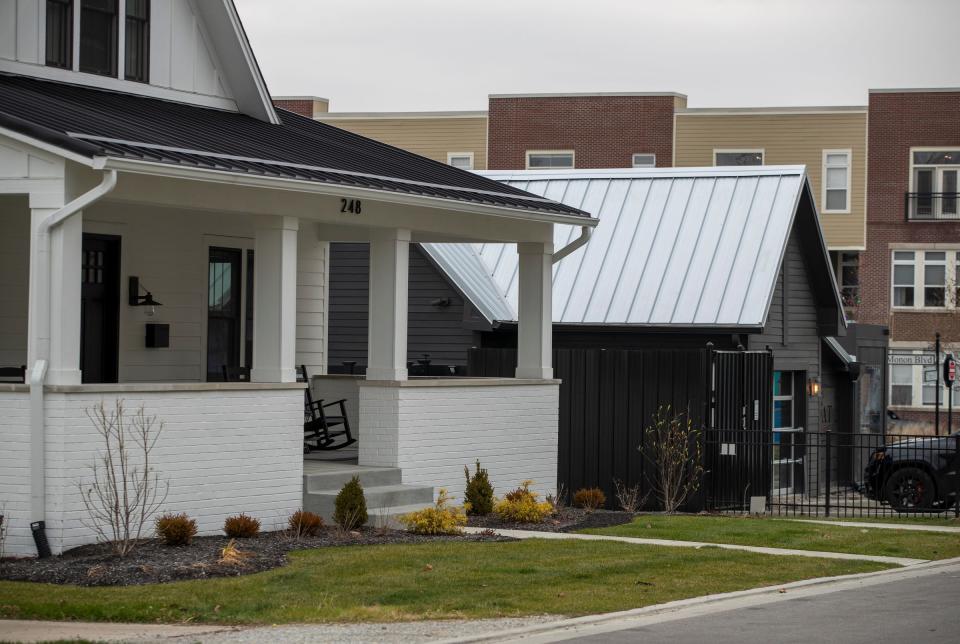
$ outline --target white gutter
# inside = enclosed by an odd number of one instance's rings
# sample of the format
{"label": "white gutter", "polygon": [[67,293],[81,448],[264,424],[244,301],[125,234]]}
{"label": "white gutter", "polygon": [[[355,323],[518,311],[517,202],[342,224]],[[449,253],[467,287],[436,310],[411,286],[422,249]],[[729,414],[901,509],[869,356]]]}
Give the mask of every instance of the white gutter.
{"label": "white gutter", "polygon": [[[43,307],[38,326],[36,344],[33,348],[36,354],[41,354],[40,348],[45,347],[43,353],[49,352],[50,338],[50,257],[49,252],[51,231],[61,225],[70,218],[102,198],[116,187],[118,173],[114,170],[105,170],[100,184],[70,202],[41,221],[37,230],[37,257],[33,259],[38,281],[35,294],[42,302],[45,297],[48,303]],[[45,517],[45,432],[44,385],[48,364],[47,356],[35,355],[35,361],[30,371],[31,437],[30,457],[31,461],[31,521],[43,521]]]}
{"label": "white gutter", "polygon": [[552,263],[556,264],[561,260],[585,245],[589,240],[592,234],[593,226],[582,226],[580,236],[553,254]]}

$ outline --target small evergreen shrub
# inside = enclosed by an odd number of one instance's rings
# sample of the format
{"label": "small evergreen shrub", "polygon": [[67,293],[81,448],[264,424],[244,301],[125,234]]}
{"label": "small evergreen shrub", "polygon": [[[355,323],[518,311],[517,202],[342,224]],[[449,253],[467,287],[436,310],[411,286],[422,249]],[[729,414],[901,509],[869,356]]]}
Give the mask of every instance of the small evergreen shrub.
{"label": "small evergreen shrub", "polygon": [[541,523],[554,512],[553,506],[548,502],[539,500],[539,495],[529,489],[533,482],[528,480],[523,483],[521,487],[506,494],[504,498],[496,503],[494,507],[494,513],[503,521],[518,523]]}
{"label": "small evergreen shrub", "polygon": [[464,509],[449,505],[450,499],[445,488],[441,488],[434,506],[423,509],[400,517],[400,521],[406,526],[407,530],[415,534],[440,535],[463,534],[462,526],[468,521]]}
{"label": "small evergreen shrub", "polygon": [[335,505],[334,520],[342,529],[351,530],[364,525],[368,519],[367,508],[362,486],[359,477],[355,476],[345,484],[335,499]]}
{"label": "small evergreen shrub", "polygon": [[176,546],[189,545],[197,532],[196,522],[188,517],[185,513],[177,514],[167,513],[157,518],[155,526],[156,534],[165,545]]}
{"label": "small evergreen shrub", "polygon": [[606,497],[603,491],[598,488],[585,488],[577,491],[574,495],[574,506],[580,508],[592,511],[605,506],[606,502]]}
{"label": "small evergreen shrub", "polygon": [[308,536],[315,536],[324,525],[323,518],[314,513],[302,510],[298,510],[292,514],[288,520],[289,529],[293,536],[298,538]]}
{"label": "small evergreen shrub", "polygon": [[478,516],[484,516],[489,514],[493,511],[494,501],[494,490],[489,480],[488,471],[480,466],[480,460],[476,460],[476,473],[471,477],[468,467],[464,465],[464,471],[466,480],[465,499],[465,507],[467,515]]}
{"label": "small evergreen shrub", "polygon": [[234,538],[251,538],[257,536],[260,530],[261,525],[259,520],[241,513],[240,515],[228,517],[225,521],[223,530],[227,537]]}

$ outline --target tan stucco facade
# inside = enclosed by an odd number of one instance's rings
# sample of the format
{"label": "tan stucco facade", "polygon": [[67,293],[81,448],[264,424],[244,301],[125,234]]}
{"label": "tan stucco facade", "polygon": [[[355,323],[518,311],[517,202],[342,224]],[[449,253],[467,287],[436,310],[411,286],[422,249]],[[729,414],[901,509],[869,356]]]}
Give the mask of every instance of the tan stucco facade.
{"label": "tan stucco facade", "polygon": [[392,115],[388,113],[366,114],[329,113],[316,115],[317,120],[444,163],[448,163],[448,155],[467,153],[473,154],[473,170],[483,170],[487,169],[487,116],[485,112],[455,112],[451,113],[404,113]]}
{"label": "tan stucco facade", "polygon": [[[783,110],[743,109],[729,111],[710,109],[681,110],[677,112],[675,127],[674,166],[679,167],[713,166],[715,150],[733,151],[763,151],[763,162],[767,165],[798,164],[806,165],[828,245],[831,250],[861,250],[865,248],[866,139],[867,123],[866,108],[840,108],[804,109],[790,108]],[[825,213],[823,188],[824,156],[827,150],[848,150],[850,154],[850,181],[849,212]]]}

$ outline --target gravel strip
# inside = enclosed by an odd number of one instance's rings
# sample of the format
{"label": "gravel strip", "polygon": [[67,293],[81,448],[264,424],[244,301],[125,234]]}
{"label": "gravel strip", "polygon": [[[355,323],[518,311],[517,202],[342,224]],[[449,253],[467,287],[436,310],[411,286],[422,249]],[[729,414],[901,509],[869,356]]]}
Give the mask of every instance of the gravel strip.
{"label": "gravel strip", "polygon": [[384,624],[377,623],[365,624],[332,624],[262,627],[235,630],[189,638],[190,640],[208,644],[279,642],[287,643],[330,642],[357,644],[378,644],[433,642],[512,629],[529,627],[556,622],[567,618],[563,616],[548,615],[531,617],[476,620],[453,620],[408,622]]}

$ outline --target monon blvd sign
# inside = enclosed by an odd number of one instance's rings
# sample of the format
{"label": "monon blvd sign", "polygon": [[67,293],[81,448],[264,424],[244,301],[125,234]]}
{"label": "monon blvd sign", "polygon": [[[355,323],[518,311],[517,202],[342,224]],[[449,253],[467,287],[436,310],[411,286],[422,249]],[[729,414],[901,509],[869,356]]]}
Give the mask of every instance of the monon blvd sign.
{"label": "monon blvd sign", "polygon": [[898,354],[890,353],[888,356],[888,365],[916,365],[935,366],[937,363],[937,357],[934,353],[912,354]]}

